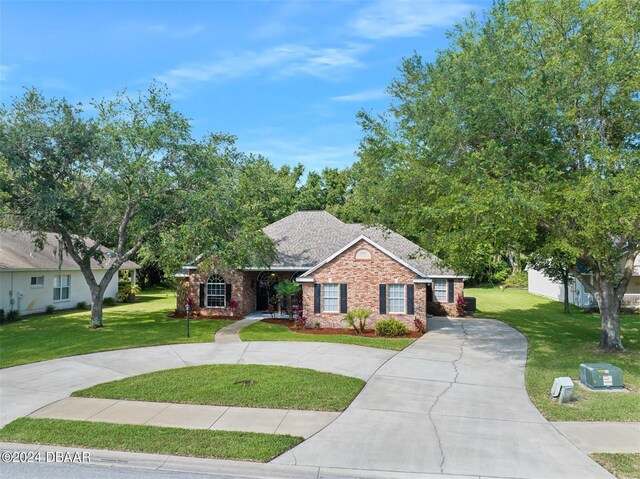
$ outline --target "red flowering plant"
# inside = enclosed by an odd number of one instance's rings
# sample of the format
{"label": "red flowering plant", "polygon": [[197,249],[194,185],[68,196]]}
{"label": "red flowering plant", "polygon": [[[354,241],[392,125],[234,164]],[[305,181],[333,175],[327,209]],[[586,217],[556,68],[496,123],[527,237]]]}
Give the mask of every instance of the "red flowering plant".
{"label": "red flowering plant", "polygon": [[464,317],[465,315],[466,305],[466,301],[463,295],[458,295],[456,299],[455,308],[456,306],[456,315],[459,317]]}
{"label": "red flowering plant", "polygon": [[414,317],[414,324],[416,328],[416,329],[422,333],[426,333],[426,320],[424,321],[416,317],[415,319]]}
{"label": "red flowering plant", "polygon": [[239,307],[239,303],[237,300],[231,299],[230,301],[229,299],[228,305],[231,310],[235,314],[236,309]]}
{"label": "red flowering plant", "polygon": [[303,316],[301,316],[296,320],[295,324],[297,329],[304,329],[306,328],[307,318]]}

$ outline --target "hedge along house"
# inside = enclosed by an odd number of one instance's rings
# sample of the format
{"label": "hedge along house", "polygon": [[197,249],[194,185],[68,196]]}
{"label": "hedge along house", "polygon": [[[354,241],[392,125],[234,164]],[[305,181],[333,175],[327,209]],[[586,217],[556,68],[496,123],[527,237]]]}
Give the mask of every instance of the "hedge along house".
{"label": "hedge along house", "polygon": [[[444,314],[456,315],[455,301],[463,292],[465,277],[440,266],[437,258],[402,236],[392,231],[360,224],[346,224],[325,211],[299,211],[264,228],[263,232],[273,240],[279,256],[268,270],[249,267],[243,269],[202,271],[195,265],[187,265],[176,275],[179,279],[177,309],[183,315],[188,296],[202,316],[242,316],[257,311],[267,311],[270,298],[274,297],[273,284],[286,279],[301,283],[303,312],[308,325],[324,327],[345,327],[341,320],[346,312],[358,308],[373,310],[372,320],[391,317],[401,320],[411,329],[415,329],[414,318],[425,319],[428,309]],[[230,308],[237,301],[237,309]]]}
{"label": "hedge along house", "polygon": [[[0,230],[0,308],[6,313],[15,309],[22,315],[44,312],[48,305],[52,305],[57,310],[75,308],[80,301],[90,305],[92,301],[90,290],[79,267],[61,246],[55,234],[46,232],[46,241],[42,250],[37,250],[29,232]],[[105,258],[102,264],[92,259],[91,267],[97,281],[101,280],[110,264],[111,251],[102,247]],[[114,275],[105,292],[104,297],[116,297],[118,289],[118,275]],[[135,271],[140,268],[136,263],[129,261],[123,264],[119,270],[131,270],[131,281],[135,284]],[[94,244],[91,240],[86,239],[88,245]]]}

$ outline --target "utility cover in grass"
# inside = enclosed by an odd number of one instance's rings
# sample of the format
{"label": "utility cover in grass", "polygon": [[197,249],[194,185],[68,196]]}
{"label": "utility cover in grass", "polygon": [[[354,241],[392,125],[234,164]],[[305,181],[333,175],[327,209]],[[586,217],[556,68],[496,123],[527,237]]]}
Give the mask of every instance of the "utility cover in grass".
{"label": "utility cover in grass", "polygon": [[329,411],[342,411],[348,406],[364,386],[365,382],[361,379],[307,369],[278,366],[248,365],[220,365],[216,364],[181,368],[155,372],[101,384],[73,393],[73,396],[193,404]]}

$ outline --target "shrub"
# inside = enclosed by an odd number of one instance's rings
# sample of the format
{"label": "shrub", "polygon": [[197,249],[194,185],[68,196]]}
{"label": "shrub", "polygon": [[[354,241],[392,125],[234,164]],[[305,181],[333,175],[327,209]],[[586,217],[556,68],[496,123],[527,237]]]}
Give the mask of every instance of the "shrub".
{"label": "shrub", "polygon": [[135,286],[129,283],[119,287],[117,295],[118,300],[122,302],[132,302],[135,300],[135,296],[141,292],[140,287],[136,284]]}
{"label": "shrub", "polygon": [[50,304],[45,307],[45,313],[48,314],[52,314],[55,310],[55,306],[51,304]]}
{"label": "shrub", "polygon": [[9,310],[5,315],[5,322],[9,323],[17,320],[21,317],[20,316],[19,312],[16,310]]}
{"label": "shrub", "polygon": [[373,311],[366,309],[359,308],[348,312],[345,316],[342,321],[348,324],[348,326],[353,328],[357,334],[363,333],[365,330],[367,320],[373,313]]}
{"label": "shrub", "polygon": [[427,328],[426,324],[426,320],[424,321],[416,317],[415,319],[414,317],[414,324],[417,330],[423,333],[426,333]]}
{"label": "shrub", "polygon": [[405,324],[394,318],[389,319],[381,320],[376,323],[375,326],[376,335],[384,337],[395,337],[408,334],[408,330]]}
{"label": "shrub", "polygon": [[[239,307],[239,303],[237,300],[231,299],[228,304],[229,308],[233,310],[235,313],[235,310]],[[189,299],[191,299],[190,297]]]}
{"label": "shrub", "polygon": [[5,313],[4,309],[0,308],[0,324],[4,323],[5,319]]}
{"label": "shrub", "polygon": [[503,285],[506,288],[527,288],[528,284],[528,276],[527,272],[522,271],[517,273],[510,276],[504,280]]}
{"label": "shrub", "polygon": [[465,317],[466,301],[463,295],[458,295],[456,299],[456,304],[455,302],[456,310],[456,316],[461,317]]}
{"label": "shrub", "polygon": [[83,310],[87,309],[87,303],[84,301],[81,301],[76,304],[77,309]]}
{"label": "shrub", "polygon": [[103,306],[113,306],[116,304],[116,300],[112,297],[105,297],[103,300]]}
{"label": "shrub", "polygon": [[427,308],[428,313],[434,316],[447,316],[447,312],[441,303],[435,302],[429,302]]}
{"label": "shrub", "polygon": [[304,317],[299,317],[296,321],[296,328],[299,329],[304,329],[306,326],[307,318],[303,316]]}

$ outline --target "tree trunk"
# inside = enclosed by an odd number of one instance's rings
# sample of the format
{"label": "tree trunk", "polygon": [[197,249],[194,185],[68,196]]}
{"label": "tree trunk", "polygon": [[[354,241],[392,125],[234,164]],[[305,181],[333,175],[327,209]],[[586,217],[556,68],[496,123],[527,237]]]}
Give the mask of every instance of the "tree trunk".
{"label": "tree trunk", "polygon": [[103,304],[104,290],[98,286],[91,289],[92,302],[90,328],[94,329],[103,327]]}
{"label": "tree trunk", "polygon": [[564,296],[564,311],[565,315],[570,313],[569,304],[569,275],[568,273],[569,272],[565,273],[563,278]]}
{"label": "tree trunk", "polygon": [[620,316],[621,302],[613,286],[603,281],[600,285],[599,292],[596,296],[599,306],[601,317],[601,332],[600,347],[607,351],[624,351],[621,339],[620,330]]}

